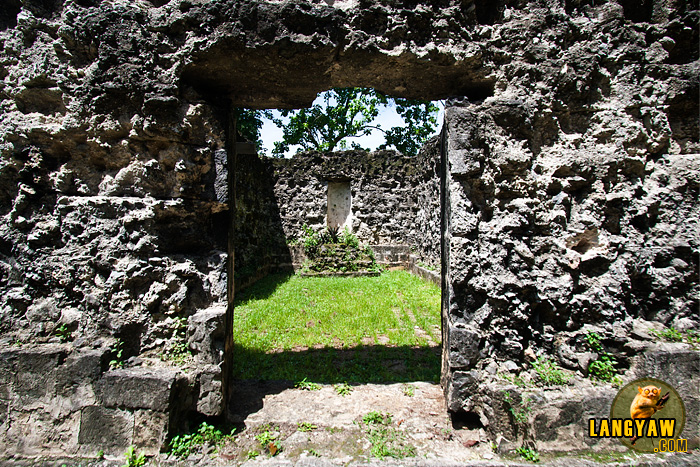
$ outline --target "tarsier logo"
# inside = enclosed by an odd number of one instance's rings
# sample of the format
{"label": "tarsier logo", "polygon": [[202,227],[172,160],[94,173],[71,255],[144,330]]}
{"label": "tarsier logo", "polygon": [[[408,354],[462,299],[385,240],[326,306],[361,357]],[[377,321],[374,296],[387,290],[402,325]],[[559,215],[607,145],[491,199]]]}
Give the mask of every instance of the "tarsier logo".
{"label": "tarsier logo", "polygon": [[613,401],[609,419],[589,419],[588,434],[591,438],[619,438],[623,444],[636,450],[646,452],[675,451],[687,451],[687,440],[680,437],[685,424],[685,409],[682,399],[673,387],[658,379],[646,378],[631,382],[620,390]]}

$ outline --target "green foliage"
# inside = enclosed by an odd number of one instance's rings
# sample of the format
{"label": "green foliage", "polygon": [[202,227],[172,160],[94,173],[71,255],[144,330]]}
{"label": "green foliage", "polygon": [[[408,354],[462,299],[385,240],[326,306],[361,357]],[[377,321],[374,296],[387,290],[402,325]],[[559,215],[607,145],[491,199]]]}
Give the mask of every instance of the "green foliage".
{"label": "green foliage", "polygon": [[342,383],[334,385],[334,389],[336,393],[343,397],[351,394],[352,390],[352,387],[345,382]]}
{"label": "green foliage", "polygon": [[552,358],[541,356],[532,364],[540,380],[546,385],[566,385],[572,376],[568,374],[561,369]]}
{"label": "green foliage", "polygon": [[414,397],[416,387],[412,384],[404,384],[402,387],[402,391],[405,396],[410,397]]}
{"label": "green foliage", "polygon": [[514,421],[518,424],[522,425],[527,423],[529,415],[531,411],[531,407],[529,405],[530,399],[525,403],[524,403],[518,408],[516,403],[512,399],[509,391],[504,392],[504,401],[508,406],[508,410],[513,417]]}
{"label": "green foliage", "polygon": [[186,318],[177,318],[175,327],[170,341],[160,355],[161,360],[173,362],[178,365],[182,365],[192,358],[192,353],[188,346],[186,337],[187,327],[187,322]]}
{"label": "green foliage", "polygon": [[321,457],[319,453],[315,450],[313,449],[309,449],[308,452],[308,454],[314,457]]}
{"label": "green foliage", "polygon": [[604,350],[602,344],[600,335],[591,331],[586,334],[585,339],[592,350],[598,354],[598,358],[589,364],[588,370],[591,377],[598,381],[611,383],[614,385],[619,385],[623,382],[617,374],[616,368],[617,362],[612,354]]}
{"label": "green foliage", "polygon": [[378,458],[383,459],[387,457],[399,458],[408,457],[412,457],[416,455],[416,451],[415,447],[405,443],[406,436],[392,425],[392,416],[388,413],[384,414],[376,411],[373,411],[363,416],[362,422],[371,446],[371,455]]}
{"label": "green foliage", "polygon": [[236,118],[236,124],[238,133],[247,140],[256,144],[258,149],[262,148],[261,134],[260,131],[263,125],[262,119],[267,118],[272,119],[272,112],[268,110],[256,110],[239,108],[235,108],[233,111],[233,117]]}
{"label": "green foliage", "polygon": [[257,458],[260,454],[259,452],[255,450],[252,450],[247,453],[247,459],[251,460]]}
{"label": "green foliage", "polygon": [[535,450],[527,447],[521,447],[516,449],[516,451],[522,459],[532,462],[536,463],[540,461],[539,453]]}
{"label": "green foliage", "polygon": [[111,369],[122,368],[124,363],[123,360],[123,341],[119,338],[117,338],[111,348],[111,352],[115,357],[110,361],[109,365]]}
{"label": "green foliage", "polygon": [[526,387],[528,383],[524,380],[518,375],[512,376],[509,374],[503,373],[499,373],[499,377],[513,384],[518,387]]}
{"label": "green foliage", "polygon": [[235,429],[232,429],[227,436],[221,430],[203,421],[194,433],[174,436],[169,444],[169,454],[182,459],[189,457],[192,453],[200,452],[205,445],[214,446],[218,449],[226,441],[233,438]]}
{"label": "green foliage", "polygon": [[321,389],[321,385],[317,383],[307,381],[307,377],[295,384],[295,387],[302,390],[313,391],[319,390]]}
{"label": "green foliage", "polygon": [[317,425],[315,425],[309,422],[301,422],[297,424],[298,430],[299,431],[304,432],[308,432],[318,429]]}
{"label": "green foliage", "polygon": [[364,424],[369,425],[387,425],[391,424],[392,420],[392,415],[388,413],[384,414],[376,411],[371,411],[363,416],[362,420]]}
{"label": "green foliage", "polygon": [[69,330],[66,324],[62,324],[54,330],[54,334],[59,337],[59,339],[63,342],[67,342],[71,340],[72,338],[72,331]]}
{"label": "green foliage", "polygon": [[599,334],[590,330],[584,337],[592,350],[596,352],[602,352],[603,348],[601,342],[601,338]]}
{"label": "green foliage", "polygon": [[685,342],[691,345],[695,350],[700,342],[700,333],[692,330],[680,331],[672,327],[670,327],[660,331],[651,331],[658,337],[671,342]]}
{"label": "green foliage", "polygon": [[[437,127],[437,117],[438,108],[430,102],[406,99],[392,99],[372,89],[366,88],[336,88],[322,95],[323,104],[314,104],[310,109],[290,110],[281,110],[282,117],[289,117],[289,121],[286,125],[279,119],[273,119],[276,125],[283,128],[283,141],[275,143],[273,155],[280,155],[288,151],[291,145],[298,145],[304,150],[330,151],[348,148],[348,138],[364,136],[376,129],[384,133],[386,142],[379,149],[394,147],[406,155],[415,155],[430,135],[434,133]],[[405,125],[384,130],[374,123],[382,108],[395,105],[397,113],[404,119]],[[357,143],[350,143],[351,148],[362,149]]]}
{"label": "green foliage", "polygon": [[127,450],[124,455],[125,457],[126,463],[121,466],[124,467],[141,467],[145,465],[146,461],[145,454],[142,452],[137,455],[135,451],[135,448],[132,444]]}
{"label": "green foliage", "polygon": [[105,454],[103,449],[100,449],[97,453],[96,457],[98,458],[96,459],[104,459]]}
{"label": "green foliage", "polygon": [[255,439],[260,443],[261,447],[269,452],[272,457],[276,455],[283,450],[281,442],[277,439],[279,434],[272,429],[269,425],[265,425],[260,429],[264,430],[257,435],[255,435]]}
{"label": "green foliage", "polygon": [[357,236],[353,234],[347,226],[346,226],[340,236],[339,241],[344,244],[350,247],[356,248],[360,248],[360,242]]}

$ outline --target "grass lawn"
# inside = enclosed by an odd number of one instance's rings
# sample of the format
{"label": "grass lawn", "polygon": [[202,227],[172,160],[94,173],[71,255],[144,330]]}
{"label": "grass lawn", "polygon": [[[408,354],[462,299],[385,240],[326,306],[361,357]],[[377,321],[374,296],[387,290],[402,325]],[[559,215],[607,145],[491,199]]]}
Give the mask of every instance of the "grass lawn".
{"label": "grass lawn", "polygon": [[236,296],[234,316],[234,337],[235,341],[234,372],[237,379],[302,380],[330,383],[347,381],[356,383],[438,380],[440,372],[440,289],[405,271],[388,271],[377,277],[338,278],[317,278],[288,275],[270,275]]}

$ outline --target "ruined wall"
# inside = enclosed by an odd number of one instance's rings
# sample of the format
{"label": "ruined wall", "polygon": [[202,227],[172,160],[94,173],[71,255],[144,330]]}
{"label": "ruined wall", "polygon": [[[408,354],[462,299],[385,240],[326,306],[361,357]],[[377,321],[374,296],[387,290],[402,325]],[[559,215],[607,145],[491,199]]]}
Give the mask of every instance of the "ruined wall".
{"label": "ruined wall", "polygon": [[[310,104],[317,93],[335,86],[371,86],[394,96],[433,99],[467,95],[450,103],[446,119],[447,189],[442,231],[445,244],[445,385],[451,411],[476,411],[495,433],[505,429],[494,420],[509,419],[488,386],[497,372],[524,368],[538,350],[556,355],[558,363],[584,373],[591,357],[583,342],[586,329],[597,329],[630,378],[642,371],[684,385],[683,374],[697,374],[697,352],[682,360],[661,353],[646,330],[652,319],[684,329],[697,329],[698,281],[698,1],[632,0],[427,0],[406,5],[389,1],[281,2],[173,0],[169,2],[27,0],[5,2],[0,17],[0,297],[3,366],[0,393],[3,452],[26,454],[50,449],[71,453],[92,441],[90,428],[110,419],[125,447],[133,439],[139,410],[158,412],[162,431],[177,425],[167,415],[182,409],[218,414],[223,400],[215,369],[222,355],[227,242],[225,129],[228,106],[289,107]],[[189,320],[185,337],[199,362],[187,397],[178,396],[178,367],[158,379],[164,406],[134,397],[132,406],[92,385],[113,378],[139,388],[173,337],[183,319]],[[124,339],[128,369],[107,371],[116,337]],[[34,386],[27,368],[35,366],[48,376],[68,371],[70,379],[47,376],[46,392]],[[67,364],[94,350],[101,364],[85,363],[87,373]],[[64,401],[72,386],[91,394],[72,405]],[[47,444],[21,434],[36,426],[47,432]],[[60,345],[59,323],[73,333]],[[419,212],[435,202],[426,199],[415,204]],[[697,415],[688,428],[697,431]]]}
{"label": "ruined wall", "polygon": [[[327,195],[329,182],[340,180],[350,182],[352,211],[351,229],[361,241],[371,245],[388,244],[398,244],[413,245],[417,237],[421,236],[415,221],[420,207],[426,216],[425,207],[419,206],[417,200],[417,183],[419,178],[435,176],[433,172],[426,175],[421,164],[430,165],[423,157],[409,157],[393,151],[381,151],[370,153],[362,151],[346,151],[326,154],[314,153],[300,153],[289,159],[267,159],[274,173],[276,199],[278,203],[286,237],[294,240],[302,236],[304,223],[317,230],[327,227]],[[427,199],[427,192],[421,199]]]}
{"label": "ruined wall", "polygon": [[275,178],[269,163],[255,154],[237,154],[235,174],[235,197],[233,217],[234,265],[234,284],[236,291],[241,289],[271,272],[276,272],[280,266],[291,264],[291,260],[284,229],[284,224],[280,214],[281,207],[276,199]]}
{"label": "ruined wall", "polygon": [[[507,24],[481,30],[497,64],[495,95],[482,102],[451,101],[446,113],[448,226],[445,241],[448,246],[448,284],[444,326],[449,348],[446,357],[448,402],[452,410],[473,410],[492,428],[507,405],[486,390],[499,374],[519,373],[538,355],[554,355],[558,364],[586,376],[589,363],[597,357],[584,338],[590,330],[602,335],[605,350],[614,354],[625,382],[639,375],[640,359],[647,358],[664,363],[658,367],[644,366],[649,373],[687,389],[696,383],[697,356],[680,356],[673,364],[665,356],[669,349],[654,342],[650,320],[682,330],[698,329],[699,287],[698,283],[700,158],[698,139],[698,70],[697,30],[698,10],[690,12],[690,4],[654,2],[651,15],[640,17],[630,2],[606,2],[598,6],[582,3],[576,8],[507,10]],[[540,441],[567,443],[573,436],[562,427],[542,435]],[[697,437],[698,416],[689,412],[688,437]],[[687,406],[698,406],[697,392],[687,391]],[[554,426],[567,424],[543,414]]]}

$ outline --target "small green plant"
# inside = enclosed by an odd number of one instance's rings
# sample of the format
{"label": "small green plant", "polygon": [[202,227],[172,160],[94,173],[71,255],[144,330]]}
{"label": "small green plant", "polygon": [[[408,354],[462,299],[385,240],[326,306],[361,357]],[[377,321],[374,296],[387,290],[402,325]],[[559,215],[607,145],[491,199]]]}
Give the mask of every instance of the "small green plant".
{"label": "small green plant", "polygon": [[685,342],[691,345],[695,350],[700,342],[700,333],[692,330],[680,331],[672,327],[670,327],[660,331],[652,331],[656,336],[670,342]]}
{"label": "small green plant", "polygon": [[114,343],[110,349],[114,356],[114,358],[110,361],[109,365],[111,369],[122,368],[124,363],[123,360],[123,341],[119,338],[117,338]]}
{"label": "small green plant", "polygon": [[343,231],[339,238],[340,242],[350,247],[355,248],[359,248],[360,242],[356,235],[353,234],[347,226],[346,226]]}
{"label": "small green plant", "polygon": [[127,450],[124,455],[127,462],[121,466],[124,467],[141,467],[145,465],[146,461],[145,453],[141,452],[137,455],[134,447],[132,444]]}
{"label": "small green plant", "polygon": [[298,430],[299,431],[304,432],[308,432],[318,429],[317,425],[312,424],[308,422],[301,422],[297,424]]}
{"label": "small green plant", "polygon": [[526,387],[528,384],[523,378],[518,375],[512,375],[505,373],[499,373],[498,376],[503,379],[513,384],[518,387]]}
{"label": "small green plant", "polygon": [[350,395],[352,391],[352,387],[345,382],[338,384],[334,385],[334,389],[336,393],[343,397],[346,396]]}
{"label": "small green plant", "polygon": [[67,342],[71,340],[72,338],[72,331],[69,330],[66,324],[62,324],[56,328],[54,332],[59,338],[62,342]]}
{"label": "small green plant", "polygon": [[535,463],[539,462],[540,458],[538,452],[534,449],[522,446],[524,447],[517,448],[516,451],[522,459]]}
{"label": "small green plant", "polygon": [[295,386],[297,388],[303,390],[313,391],[321,389],[321,385],[317,383],[307,381],[307,378],[304,378],[303,380],[296,383]]}
{"label": "small green plant", "polygon": [[227,436],[221,430],[203,421],[194,433],[174,436],[169,445],[169,454],[184,460],[192,454],[201,451],[205,445],[215,446],[216,450],[226,441],[233,438],[235,429],[232,429]]}
{"label": "small green plant", "polygon": [[272,429],[268,424],[262,427],[263,431],[257,435],[255,435],[255,439],[259,442],[262,448],[267,450],[273,457],[283,450],[282,444],[278,439],[278,433],[271,431]]}
{"label": "small green plant", "polygon": [[389,425],[392,421],[392,417],[390,413],[384,414],[376,411],[372,411],[364,415],[362,420],[364,424],[369,425]]}
{"label": "small green plant", "polygon": [[317,451],[313,449],[309,449],[308,452],[308,454],[314,457],[321,457],[321,456]]}
{"label": "small green plant", "polygon": [[100,449],[97,453],[96,457],[100,460],[104,459],[105,454],[103,449]]}
{"label": "small green plant", "polygon": [[416,388],[415,385],[411,384],[404,384],[402,387],[402,391],[405,396],[410,397],[414,397]]}
{"label": "small green plant", "polygon": [[675,342],[681,342],[684,340],[684,336],[682,332],[672,327],[670,327],[660,331],[651,331],[656,335],[668,341]]}
{"label": "small green plant", "polygon": [[519,408],[516,408],[516,404],[513,400],[509,391],[504,392],[504,401],[509,405],[508,410],[511,414],[517,424],[523,424],[527,423],[529,415],[531,409],[529,405],[530,399]]}
{"label": "small green plant", "polygon": [[594,361],[590,363],[588,369],[589,373],[593,379],[603,382],[609,382],[616,386],[621,384],[622,380],[617,374],[616,366],[617,362],[613,355],[609,352],[605,351],[602,345],[600,335],[591,331],[586,334],[585,339],[592,350],[598,354],[598,358]]}
{"label": "small green plant", "polygon": [[177,318],[176,324],[169,344],[161,353],[160,356],[161,360],[173,362],[178,365],[182,365],[190,359],[191,359],[192,355],[186,340],[187,324],[187,320],[184,318]]}
{"label": "small green plant", "polygon": [[438,267],[424,262],[422,261],[418,261],[416,264],[420,267],[430,271],[434,272],[438,271]]}
{"label": "small green plant", "polygon": [[252,459],[256,459],[260,454],[259,452],[255,450],[252,450],[247,453],[247,459],[252,460]]}
{"label": "small green plant", "polygon": [[571,376],[563,371],[551,357],[539,356],[532,364],[540,380],[546,385],[566,385],[571,378]]}
{"label": "small green plant", "polygon": [[399,458],[408,457],[412,457],[416,455],[416,451],[415,447],[405,443],[405,435],[394,427],[391,426],[392,422],[392,416],[388,413],[384,414],[376,411],[372,411],[363,416],[362,422],[365,428],[371,447],[371,455],[378,458],[383,459],[387,457]]}

